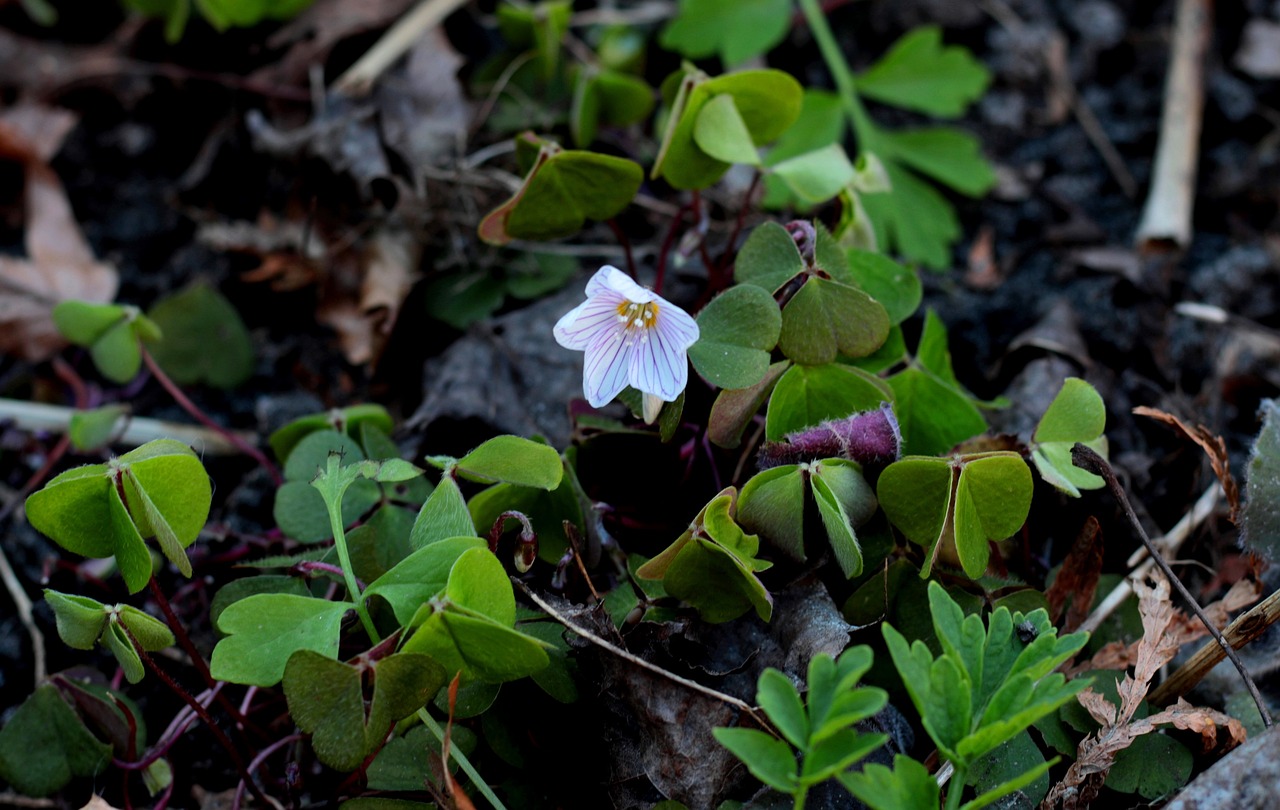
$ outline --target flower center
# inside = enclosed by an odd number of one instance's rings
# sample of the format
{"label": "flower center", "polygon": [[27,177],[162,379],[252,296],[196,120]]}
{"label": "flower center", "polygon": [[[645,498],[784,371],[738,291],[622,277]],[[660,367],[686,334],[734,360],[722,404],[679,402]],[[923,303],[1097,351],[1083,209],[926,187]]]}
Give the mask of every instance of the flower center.
{"label": "flower center", "polygon": [[618,321],[621,326],[621,335],[626,343],[630,344],[638,339],[643,342],[648,340],[648,331],[656,326],[659,308],[656,302],[640,303],[624,301],[617,305]]}

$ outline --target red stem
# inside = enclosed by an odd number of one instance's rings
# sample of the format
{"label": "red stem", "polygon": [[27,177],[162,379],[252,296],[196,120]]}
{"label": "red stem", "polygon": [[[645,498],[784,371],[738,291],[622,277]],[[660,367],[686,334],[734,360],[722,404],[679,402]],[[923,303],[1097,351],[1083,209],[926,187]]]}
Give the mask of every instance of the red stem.
{"label": "red stem", "polygon": [[631,243],[625,232],[617,222],[615,218],[611,218],[606,221],[624,250],[628,274],[629,274],[633,280],[637,280],[637,270],[635,262]]}
{"label": "red stem", "polygon": [[238,436],[217,423],[208,416],[196,405],[182,391],[167,375],[144,347],[140,347],[142,357],[148,368],[156,379],[183,409],[199,422],[217,433],[242,452],[257,461],[268,472],[277,488],[283,484],[283,479],[278,469],[261,451],[246,442]]}
{"label": "red stem", "polygon": [[655,280],[653,291],[660,296],[663,287],[669,254],[674,243],[685,213],[690,207],[682,206],[672,219],[658,255]]}

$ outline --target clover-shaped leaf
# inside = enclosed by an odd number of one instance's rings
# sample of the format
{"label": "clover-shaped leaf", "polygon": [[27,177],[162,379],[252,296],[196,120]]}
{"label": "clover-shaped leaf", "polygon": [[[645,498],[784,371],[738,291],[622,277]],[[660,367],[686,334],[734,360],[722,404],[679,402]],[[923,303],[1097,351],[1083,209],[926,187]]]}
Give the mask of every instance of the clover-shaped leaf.
{"label": "clover-shaped leaf", "polygon": [[876,497],[862,475],[860,464],[843,459],[831,458],[815,462],[774,467],[757,474],[744,485],[738,503],[737,521],[746,529],[758,532],[774,547],[796,562],[806,561],[804,521],[805,505],[805,481],[813,493],[829,544],[846,577],[856,576],[862,569],[862,552],[855,530],[876,512]]}
{"label": "clover-shaped leaf", "polygon": [[862,249],[849,249],[847,253],[849,271],[859,288],[871,296],[885,308],[891,324],[897,325],[913,314],[919,306],[923,295],[922,285],[917,272],[881,254]]}
{"label": "clover-shaped leaf", "polygon": [[418,549],[370,584],[364,592],[365,599],[380,596],[390,605],[398,621],[403,625],[408,624],[421,605],[444,589],[454,564],[465,551],[475,548],[487,548],[486,541],[478,537],[456,536],[431,543]]}
{"label": "clover-shaped leaf", "polygon": [[99,642],[112,651],[131,683],[138,683],[144,675],[143,665],[134,644],[148,652],[164,649],[176,643],[174,637],[164,623],[131,606],[118,604],[112,607],[85,597],[60,593],[46,588],[44,597],[54,612],[59,636],[72,648],[87,650]]}
{"label": "clover-shaped leaf", "polygon": [[768,621],[772,613],[772,598],[755,574],[772,566],[756,557],[759,546],[758,537],[744,532],[734,520],[737,490],[730,486],[719,493],[699,513],[686,531],[669,547],[637,570],[637,576],[650,580],[662,579],[665,592],[697,608],[703,620],[712,623],[729,621],[754,608],[762,620]]}
{"label": "clover-shaped leaf", "polygon": [[1079,441],[1105,455],[1107,439],[1102,435],[1105,427],[1105,405],[1096,390],[1084,380],[1077,378],[1067,378],[1038,424],[1032,438],[1032,458],[1042,478],[1064,492],[1074,497],[1079,497],[1081,489],[1098,489],[1105,485],[1103,478],[1075,466],[1071,460],[1071,447]]}
{"label": "clover-shaped leaf", "polygon": [[[777,138],[794,122],[799,113],[803,92],[798,82],[788,74],[777,70],[752,70],[710,78],[697,71],[683,75],[670,111],[662,143],[651,174],[652,178],[663,177],[676,189],[704,188],[715,183],[732,164],[720,157],[746,157],[747,144],[737,135],[727,135],[732,130],[740,135],[739,122],[749,137],[750,146],[759,147]],[[708,120],[700,126],[701,116],[708,104],[722,95],[730,99],[716,102]],[[721,154],[719,158],[707,152],[700,139]]]}
{"label": "clover-shaped leaf", "polygon": [[158,301],[147,314],[166,337],[151,350],[155,359],[172,379],[182,386],[203,382],[217,388],[230,389],[242,383],[252,375],[254,367],[254,349],[252,340],[239,314],[225,297],[206,282],[196,282],[183,290]]}
{"label": "clover-shaped leaf", "polygon": [[771,172],[783,180],[801,203],[813,205],[832,199],[855,179],[855,168],[841,144],[831,143],[823,147],[774,163],[771,167]]}
{"label": "clover-shaped leaf", "polygon": [[190,448],[175,440],[160,438],[102,464],[88,465],[63,472],[27,499],[25,506],[30,524],[68,550],[89,557],[115,556],[131,594],[144,588],[151,575],[151,558],[142,539],[154,536],[166,557],[188,577],[192,571],[184,550],[195,540],[206,519],[211,501],[211,486],[202,464]]}
{"label": "clover-shaped leaf", "polygon": [[140,341],[154,342],[161,338],[161,329],[137,308],[129,305],[101,304],[75,300],[66,300],[56,304],[51,313],[56,328],[72,343],[87,347],[96,367],[108,379],[121,384],[129,382],[137,375],[142,363]]}
{"label": "clover-shaped leaf", "polygon": [[654,105],[654,90],[642,79],[629,74],[612,70],[585,67],[580,70],[575,83],[573,106],[570,119],[574,143],[581,148],[594,142],[600,124],[624,126],[641,121],[649,115]]}
{"label": "clover-shaped leaf", "polygon": [[426,653],[443,665],[447,676],[459,672],[463,680],[499,683],[524,677],[545,667],[549,661],[545,643],[514,630],[516,610],[512,586],[500,562],[486,549],[476,548],[464,551],[453,565],[443,591],[420,608],[411,623],[416,629],[402,647],[402,651]]}
{"label": "clover-shaped leaf", "polygon": [[936,26],[923,26],[909,32],[896,42],[884,56],[855,79],[858,94],[892,105],[944,118],[959,117],[970,104],[981,96],[990,80],[990,73],[966,48],[942,46],[940,29]]}
{"label": "clover-shaped leaf", "polygon": [[[284,469],[285,481],[277,491],[272,513],[280,529],[293,539],[306,543],[320,542],[332,538],[332,528],[322,496],[311,483],[326,465],[330,454],[337,453],[349,464],[364,461],[365,455],[355,440],[337,430],[319,430],[303,436],[289,452]],[[374,506],[383,497],[380,488],[372,480],[356,480],[344,493],[341,506],[343,525],[349,525]]]}
{"label": "clover-shaped leaf", "polygon": [[713,384],[726,389],[748,388],[763,379],[770,362],[769,352],[776,345],[781,328],[782,316],[772,296],[760,287],[738,284],[715,298],[696,316],[701,338],[689,350],[689,357],[696,370]]}
{"label": "clover-shaped leaf", "polygon": [[549,240],[572,235],[580,229],[587,219],[604,221],[618,215],[633,199],[643,179],[643,170],[632,161],[587,151],[567,150],[552,142],[540,141],[529,132],[520,138],[539,144],[538,156],[520,188],[509,200],[487,215],[479,226],[479,236],[489,244],[503,245],[514,239]]}
{"label": "clover-shaped leaf", "polygon": [[778,380],[791,365],[789,361],[783,360],[768,366],[760,380],[747,388],[722,390],[713,404],[708,420],[707,430],[709,439],[719,446],[732,449],[740,445],[744,430],[771,394]]}
{"label": "clover-shaped leaf", "polygon": [[46,796],[56,792],[76,777],[97,776],[111,764],[112,747],[94,736],[60,694],[56,687],[45,683],[21,704],[0,730],[0,778],[18,791],[29,796]]}
{"label": "clover-shaped leaf", "polygon": [[927,557],[920,576],[927,576],[941,552],[954,553],[968,577],[976,579],[986,571],[989,554],[989,543],[1007,538],[1019,529],[1026,520],[1033,487],[1029,469],[1017,453],[996,451],[943,458],[910,456],[892,464],[881,473],[877,486],[880,503],[889,519],[911,541],[925,548]]}
{"label": "clover-shaped leaf", "polygon": [[[428,656],[414,653],[398,653],[371,663],[359,660],[354,664],[340,662],[305,649],[292,654],[286,666],[282,682],[292,719],[303,731],[312,735],[312,745],[318,758],[328,766],[343,772],[354,770],[383,743],[393,724],[425,705],[446,682],[443,668]],[[366,670],[373,685],[371,700],[366,702],[362,683]]]}
{"label": "clover-shaped leaf", "polygon": [[215,646],[209,667],[214,678],[235,683],[268,687],[280,682],[290,657],[299,650],[310,650],[331,659],[337,658],[340,631],[343,615],[354,608],[354,604],[289,594],[271,593],[249,596],[228,606],[219,617],[218,630],[227,635]]}
{"label": "clover-shaped leaf", "polygon": [[[273,432],[267,441],[280,462],[286,462],[296,445],[309,434],[317,431],[332,430],[345,434],[351,438],[360,440],[365,429],[372,427],[384,435],[391,433],[394,426],[390,416],[382,406],[374,404],[362,404],[305,416],[291,422]],[[371,448],[365,448],[367,454],[371,453]]]}

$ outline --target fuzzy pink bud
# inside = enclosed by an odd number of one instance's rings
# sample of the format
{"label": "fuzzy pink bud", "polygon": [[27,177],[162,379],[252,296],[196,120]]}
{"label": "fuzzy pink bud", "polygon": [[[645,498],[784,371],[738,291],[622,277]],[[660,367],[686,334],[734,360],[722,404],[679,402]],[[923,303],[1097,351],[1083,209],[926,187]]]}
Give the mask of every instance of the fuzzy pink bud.
{"label": "fuzzy pink bud", "polygon": [[885,465],[898,459],[901,446],[901,432],[891,405],[885,402],[876,410],[855,413],[841,419],[829,420],[808,428],[788,434],[780,442],[769,442],[762,446],[757,456],[757,466],[762,470],[778,466],[835,457],[842,457],[866,465]]}

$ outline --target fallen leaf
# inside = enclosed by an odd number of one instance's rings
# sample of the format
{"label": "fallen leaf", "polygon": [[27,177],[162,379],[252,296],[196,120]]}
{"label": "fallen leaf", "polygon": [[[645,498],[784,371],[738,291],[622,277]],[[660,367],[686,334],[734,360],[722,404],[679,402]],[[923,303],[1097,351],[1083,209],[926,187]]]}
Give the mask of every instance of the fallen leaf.
{"label": "fallen leaf", "polygon": [[440,28],[436,27],[425,33],[409,52],[403,67],[385,75],[377,85],[374,96],[379,112],[379,120],[385,145],[399,154],[411,169],[454,162],[462,153],[472,112],[457,75],[464,62]]}
{"label": "fallen leaf", "polygon": [[1134,414],[1150,417],[1173,427],[1189,439],[1199,445],[1209,458],[1213,470],[1222,486],[1230,507],[1229,521],[1237,525],[1240,507],[1240,490],[1230,470],[1230,462],[1225,440],[1202,425],[1197,425],[1193,428],[1175,416],[1155,408],[1139,406],[1132,409]]}
{"label": "fallen leaf", "polygon": [[24,200],[27,218],[25,236],[26,258],[0,255],[0,350],[34,362],[46,360],[67,344],[52,322],[51,310],[59,301],[75,299],[101,303],[112,301],[119,283],[115,269],[96,260],[79,227],[60,180],[47,163],[77,120],[69,112],[22,104],[0,114],[0,158],[21,162],[25,174]]}
{"label": "fallen leaf", "polygon": [[983,224],[973,242],[968,255],[967,270],[963,280],[969,287],[981,290],[990,290],[1000,286],[1003,281],[1003,275],[995,256],[994,245],[995,230],[988,224]]}
{"label": "fallen leaf", "polygon": [[1051,619],[1056,622],[1061,618],[1065,607],[1066,615],[1061,628],[1066,632],[1073,632],[1087,617],[1091,607],[1101,571],[1104,548],[1099,523],[1095,517],[1089,516],[1066,557],[1052,586],[1046,590],[1045,594]]}
{"label": "fallen leaf", "polygon": [[[402,303],[418,275],[417,268],[421,250],[420,244],[407,230],[388,225],[373,235],[355,267],[345,266],[345,272],[330,274],[325,296],[317,309],[316,316],[319,322],[337,331],[340,346],[346,359],[354,365],[376,362],[392,331]],[[358,293],[353,294],[341,276],[358,278]]]}

